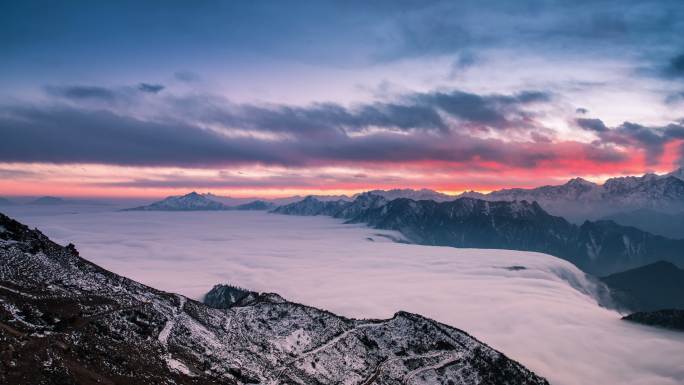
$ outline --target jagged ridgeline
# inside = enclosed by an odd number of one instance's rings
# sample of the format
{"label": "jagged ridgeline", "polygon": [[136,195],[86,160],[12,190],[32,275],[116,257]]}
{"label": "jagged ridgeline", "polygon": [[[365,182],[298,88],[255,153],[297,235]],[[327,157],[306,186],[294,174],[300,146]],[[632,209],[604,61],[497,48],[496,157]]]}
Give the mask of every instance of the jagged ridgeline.
{"label": "jagged ridgeline", "polygon": [[675,240],[651,234],[633,227],[622,226],[610,221],[586,221],[580,225],[573,224],[561,217],[550,215],[537,202],[519,201],[490,201],[473,198],[463,198],[442,202],[402,198],[390,200],[372,193],[366,193],[359,196],[353,201],[336,201],[322,202],[312,197],[274,209],[274,213],[293,215],[327,215],[344,219],[351,223],[364,223],[377,229],[397,230],[411,241],[419,244],[474,248],[492,248],[542,252],[568,260],[586,272],[597,275],[609,274],[661,260],[666,260],[681,266],[684,262],[684,240]]}
{"label": "jagged ridgeline", "polygon": [[211,296],[220,310],[181,296],[156,290],[105,270],[80,257],[73,246],[62,247],[49,240],[46,236],[0,214],[0,384],[342,384],[482,384],[541,385],[549,382],[462,331],[414,314],[399,312],[388,320],[359,320],[344,318],[322,310],[286,301],[277,295],[254,293],[237,288],[215,287]]}
{"label": "jagged ridgeline", "polygon": [[193,192],[180,196],[171,196],[159,201],[147,205],[126,209],[123,211],[220,211],[231,210],[252,211],[269,210],[275,207],[273,203],[260,200],[256,200],[246,203],[234,206],[230,206],[212,199],[210,195]]}

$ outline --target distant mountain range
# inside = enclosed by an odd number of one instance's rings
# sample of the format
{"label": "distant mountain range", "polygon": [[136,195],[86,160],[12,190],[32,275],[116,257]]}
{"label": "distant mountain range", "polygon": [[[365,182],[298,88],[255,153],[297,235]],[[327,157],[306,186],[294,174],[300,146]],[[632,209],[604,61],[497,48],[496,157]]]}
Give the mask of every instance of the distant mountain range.
{"label": "distant mountain range", "polygon": [[250,211],[263,211],[275,209],[276,205],[274,203],[262,200],[256,200],[247,203],[235,206],[231,206],[231,209],[235,210]]}
{"label": "distant mountain range", "polygon": [[[214,201],[216,201],[232,207],[241,205],[255,201],[262,201],[278,206],[299,201],[306,197],[300,195],[286,197],[272,198],[257,197],[248,198],[224,196],[208,193],[203,193],[202,195]],[[322,201],[335,200],[351,200],[353,199],[345,195],[311,195]]]}
{"label": "distant mountain range", "polygon": [[[450,195],[427,189],[413,190],[415,189],[393,189],[391,190],[372,190],[367,192],[369,193],[381,196],[389,200],[400,198],[406,198],[416,200],[431,200],[439,202],[457,199],[459,196]],[[356,199],[360,194],[356,194],[351,198]]]}
{"label": "distant mountain range", "polygon": [[[610,288],[614,298],[620,307],[632,311],[645,312],[666,309],[684,309],[684,270],[668,262],[660,261],[648,265],[617,273],[601,278],[604,283]],[[684,248],[679,251],[684,252]]]}
{"label": "distant mountain range", "polygon": [[254,210],[272,210],[275,206],[273,203],[260,200],[253,201],[235,206],[229,206],[223,203],[214,200],[205,195],[192,192],[182,196],[171,196],[159,201],[147,205],[126,209],[124,211],[210,211],[233,210],[241,210],[245,211]]}
{"label": "distant mountain range", "polygon": [[7,206],[14,205],[14,202],[13,202],[8,199],[1,197],[0,198],[0,206]]}
{"label": "distant mountain range", "polygon": [[73,244],[62,248],[41,233],[0,214],[0,384],[207,384],[378,384],[397,385],[416,382],[434,384],[471,385],[509,384],[514,385],[549,385],[546,380],[462,331],[415,314],[400,311],[387,320],[360,320],[344,318],[326,311],[290,302],[275,294],[252,293],[237,300],[234,291],[216,288],[206,297],[214,298],[217,309],[179,295],[156,290],[105,270],[80,257]]}
{"label": "distant mountain range", "polygon": [[[641,176],[631,176],[610,178],[601,185],[577,177],[561,185],[550,185],[533,188],[514,188],[497,190],[485,194],[471,191],[456,195],[449,195],[426,189],[416,190],[406,189],[384,190],[373,190],[369,192],[385,197],[389,200],[400,198],[407,198],[415,200],[432,200],[438,202],[443,202],[465,197],[494,201],[536,201],[548,212],[554,215],[558,215],[575,222],[581,222],[587,219],[594,220],[606,216],[643,209],[658,213],[684,212],[684,167],[664,175],[648,174]],[[673,233],[666,230],[668,236]]]}
{"label": "distant mountain range", "polygon": [[519,201],[490,201],[472,198],[460,198],[452,201],[438,202],[428,200],[416,201],[404,198],[389,200],[376,194],[367,193],[359,195],[353,202],[340,201],[323,202],[311,197],[295,203],[275,208],[274,213],[293,215],[327,215],[344,219],[351,223],[364,223],[376,228],[400,231],[407,239],[418,244],[460,247],[510,249],[543,252],[568,260],[587,272],[597,275],[603,275],[632,268],[660,260],[668,260],[680,265],[684,264],[684,240],[674,240],[651,234],[632,227],[621,226],[611,221],[586,221],[581,225],[575,225],[560,217],[550,215],[537,202]]}
{"label": "distant mountain range", "polygon": [[28,204],[35,205],[45,205],[43,206],[61,205],[67,204],[70,203],[66,200],[61,198],[50,196],[43,196],[45,197],[40,197],[28,203]]}
{"label": "distant mountain range", "polygon": [[224,204],[208,198],[195,192],[190,193],[182,196],[171,196],[159,201],[143,206],[127,209],[127,211],[195,211],[218,210],[227,210],[231,208]]}
{"label": "distant mountain range", "polygon": [[459,195],[494,201],[510,201],[519,200],[536,201],[549,213],[562,216],[572,221],[581,221],[587,219],[595,219],[620,212],[647,209],[669,212],[679,212],[684,211],[684,170],[680,168],[666,175],[646,174],[640,177],[633,176],[610,178],[601,185],[578,178],[573,179],[562,185],[554,186],[545,186],[529,189],[516,188],[499,190],[486,194],[470,192]]}
{"label": "distant mountain range", "polygon": [[[677,221],[684,217],[684,169],[681,168],[665,175],[647,174],[639,177],[633,176],[610,178],[600,185],[580,178],[575,178],[562,185],[551,185],[528,189],[518,188],[497,190],[486,194],[475,192],[466,192],[459,195],[449,195],[427,189],[415,190],[410,189],[374,190],[368,192],[389,199],[405,198],[416,200],[431,200],[437,202],[444,202],[466,197],[492,201],[520,201],[537,202],[544,210],[553,215],[561,216],[573,222],[580,224],[586,220],[609,219],[624,225],[634,226],[659,235],[684,239],[684,226],[676,226]],[[363,194],[357,194],[350,199],[346,197],[327,197],[326,201],[339,202],[328,206],[333,206],[341,201],[349,201]],[[664,216],[677,216],[674,222]],[[324,201],[318,197],[313,198]]]}
{"label": "distant mountain range", "polygon": [[108,203],[100,201],[87,200],[77,199],[66,199],[58,197],[50,196],[43,196],[30,201],[26,203],[27,205],[40,206],[55,206],[78,205],[96,205],[94,206],[108,205]]}

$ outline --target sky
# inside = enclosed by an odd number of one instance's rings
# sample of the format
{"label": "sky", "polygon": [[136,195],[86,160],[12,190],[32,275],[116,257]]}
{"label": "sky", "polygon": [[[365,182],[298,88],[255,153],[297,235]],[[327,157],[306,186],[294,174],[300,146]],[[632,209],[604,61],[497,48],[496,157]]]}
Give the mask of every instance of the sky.
{"label": "sky", "polygon": [[597,182],[612,176],[671,171],[684,163],[684,3],[678,0],[642,1],[248,1],[0,1],[0,196],[46,195],[105,197],[160,197],[194,190],[234,196],[280,196],[311,193],[348,194],[375,188],[429,188],[448,193],[561,183],[577,175]]}

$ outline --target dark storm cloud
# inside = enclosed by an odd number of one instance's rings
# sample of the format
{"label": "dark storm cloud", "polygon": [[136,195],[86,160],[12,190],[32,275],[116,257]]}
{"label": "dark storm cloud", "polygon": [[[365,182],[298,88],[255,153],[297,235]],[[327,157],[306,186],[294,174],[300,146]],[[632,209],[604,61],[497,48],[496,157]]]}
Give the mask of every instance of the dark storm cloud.
{"label": "dark storm cloud", "polygon": [[180,81],[189,83],[199,81],[201,77],[197,74],[191,71],[179,71],[174,73],[174,78]]}
{"label": "dark storm cloud", "polygon": [[336,104],[328,103],[315,105],[308,107],[293,107],[279,106],[271,108],[251,105],[243,105],[239,107],[237,114],[232,116],[233,121],[239,120],[243,127],[255,129],[282,132],[302,131],[312,133],[324,131],[336,131],[343,128],[350,131],[359,131],[369,127],[395,128],[401,130],[417,129],[422,130],[446,130],[447,126],[435,109],[430,106],[416,105],[406,105],[390,103],[378,103],[360,106],[354,109],[348,109]]}
{"label": "dark storm cloud", "polygon": [[165,89],[165,86],[160,84],[154,84],[142,82],[136,86],[110,87],[95,85],[62,85],[58,86],[50,85],[43,87],[46,93],[52,97],[68,100],[77,103],[83,103],[85,104],[93,102],[99,104],[109,105],[120,104],[127,104],[131,103],[135,100],[137,92],[148,94],[156,94]]}
{"label": "dark storm cloud", "polygon": [[577,124],[583,129],[597,132],[603,132],[608,129],[605,125],[602,120],[598,119],[588,118],[580,118],[576,120]]}
{"label": "dark storm cloud", "polygon": [[[239,70],[257,64],[255,57],[269,58],[266,70],[279,70],[284,62],[303,62],[347,68],[374,65],[377,60],[402,60],[408,58],[449,55],[456,59],[456,67],[472,65],[472,57],[486,59],[485,51],[499,49],[516,52],[533,50],[545,58],[553,58],[569,53],[579,54],[584,59],[622,58],[636,51],[650,57],[651,49],[661,55],[672,55],[673,48],[681,49],[684,9],[681,1],[657,0],[646,3],[637,0],[611,1],[475,0],[379,1],[308,1],[296,2],[268,1],[255,2],[207,1],[201,3],[170,1],[161,6],[157,2],[134,1],[99,2],[76,0],[49,7],[36,0],[4,1],[0,19],[0,54],[13,71],[3,71],[9,77],[16,74],[29,76],[39,70],[51,71],[56,63],[63,67],[64,79],[73,79],[90,66],[114,63],[120,74],[136,74],[142,67],[146,70],[163,68],[169,72],[190,68],[198,70],[197,62],[214,63],[216,67],[237,65]],[[188,71],[176,72],[175,79],[194,82],[196,76]]]}
{"label": "dark storm cloud", "polygon": [[[363,105],[351,112],[337,105],[317,105],[310,108],[238,106],[238,111],[221,116],[235,126],[244,129],[256,129],[287,134],[285,138],[273,140],[247,136],[229,136],[174,117],[152,121],[123,116],[107,111],[60,107],[0,107],[0,162],[92,163],[130,165],[201,166],[214,167],[237,164],[266,164],[292,166],[321,165],[355,163],[435,161],[452,162],[498,162],[525,167],[567,156],[553,144],[539,146],[534,143],[504,142],[500,140],[476,138],[458,130],[439,130],[441,122],[431,113],[419,111],[442,104],[425,104],[417,107],[389,104]],[[439,128],[433,136],[416,130],[401,133],[387,131],[353,134],[339,127],[346,124],[402,127],[425,126]],[[526,93],[510,96],[495,95],[484,98],[508,106],[546,99],[543,94]],[[590,157],[602,157],[611,161],[620,157],[616,152],[582,145],[578,150]],[[469,118],[483,118],[479,113]],[[446,98],[450,107],[454,100]],[[484,120],[492,121],[488,114]],[[462,100],[459,93],[455,100]]]}
{"label": "dark storm cloud", "polygon": [[166,86],[159,84],[139,83],[137,89],[143,92],[149,93],[156,94],[163,90]]}
{"label": "dark storm cloud", "polygon": [[670,59],[665,71],[666,75],[673,77],[684,77],[684,52]]}
{"label": "dark storm cloud", "polygon": [[79,101],[90,100],[94,100],[108,102],[112,102],[116,100],[118,96],[117,92],[109,88],[98,86],[88,86],[73,85],[69,86],[50,86],[44,87],[47,93],[53,96]]}
{"label": "dark storm cloud", "polygon": [[649,165],[656,164],[663,153],[665,144],[676,139],[684,139],[684,125],[678,123],[674,123],[660,127],[650,127],[631,122],[625,122],[616,127],[609,128],[599,119],[577,119],[577,124],[584,129],[596,132],[599,138],[598,144],[612,144],[645,150],[646,160]]}
{"label": "dark storm cloud", "polygon": [[511,95],[492,94],[480,95],[458,91],[449,92],[417,93],[399,96],[395,102],[380,102],[363,104],[347,107],[332,103],[319,103],[304,107],[297,107],[277,105],[253,105],[249,104],[235,105],[224,100],[203,96],[195,96],[172,99],[173,111],[181,111],[185,117],[191,117],[206,124],[218,124],[225,127],[238,128],[284,134],[298,134],[303,133],[318,138],[333,138],[355,132],[361,132],[379,128],[394,131],[431,131],[445,133],[452,130],[458,130],[459,126],[449,121],[455,119],[461,123],[494,130],[525,129],[535,126],[533,115],[524,109],[532,103],[547,103],[552,99],[549,93],[538,91],[526,91]]}
{"label": "dark storm cloud", "polygon": [[536,102],[549,102],[552,96],[546,92],[532,91],[522,92],[511,96],[505,95],[480,95],[458,91],[446,93],[438,92],[434,93],[418,94],[410,97],[418,103],[439,109],[453,116],[470,122],[484,124],[500,128],[505,128],[509,126],[508,113],[512,113],[519,116],[525,115],[519,107]]}
{"label": "dark storm cloud", "polygon": [[379,57],[384,60],[414,56],[453,54],[491,48],[512,47],[516,49],[525,48],[543,48],[547,54],[557,54],[564,50],[581,50],[595,54],[609,51],[613,54],[622,54],[628,52],[630,47],[669,46],[678,43],[677,37],[684,31],[684,26],[680,21],[684,11],[681,1],[662,0],[650,2],[647,7],[639,0],[610,1],[596,1],[584,0],[568,2],[535,0],[502,1],[429,1],[408,4],[412,12],[401,12],[401,5],[382,25],[386,25],[384,32],[377,40],[381,44]]}
{"label": "dark storm cloud", "polygon": [[670,94],[666,96],[665,101],[667,104],[676,104],[684,100],[684,91],[680,91],[682,92],[678,92],[670,93]]}
{"label": "dark storm cloud", "polygon": [[35,108],[17,107],[0,109],[0,159],[7,162],[95,163],[118,164],[181,165],[185,164],[206,165],[222,160],[226,162],[277,162],[282,161],[267,144],[248,139],[228,141],[210,131],[180,122],[148,122],[118,115],[105,111],[91,111],[68,108]]}

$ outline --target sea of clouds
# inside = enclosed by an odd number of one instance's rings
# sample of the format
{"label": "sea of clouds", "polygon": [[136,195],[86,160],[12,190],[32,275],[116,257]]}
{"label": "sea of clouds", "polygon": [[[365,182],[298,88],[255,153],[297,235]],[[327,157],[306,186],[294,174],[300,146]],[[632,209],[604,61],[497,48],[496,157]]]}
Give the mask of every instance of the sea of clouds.
{"label": "sea of clouds", "polygon": [[339,314],[361,318],[385,318],[400,310],[419,313],[464,330],[527,366],[556,385],[608,384],[659,385],[684,383],[684,334],[625,322],[617,312],[598,306],[595,294],[597,285],[571,264],[545,254],[500,250],[462,249],[399,244],[385,238],[398,234],[349,224],[327,217],[297,217],[255,212],[114,212],[109,208],[47,208],[40,210],[15,206],[3,210],[9,215],[38,228],[58,242],[76,244],[82,256],[110,270],[157,288],[199,299],[216,283],[229,283],[260,291],[276,292],[291,300],[327,309]]}

